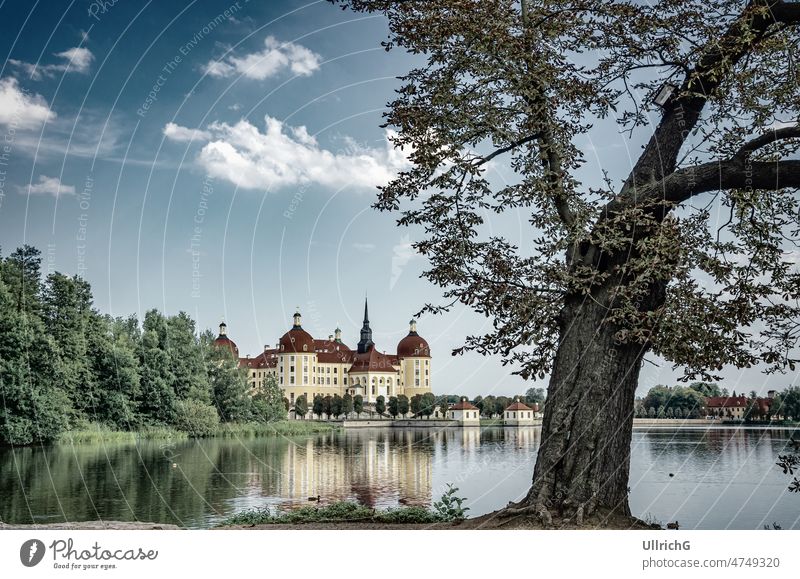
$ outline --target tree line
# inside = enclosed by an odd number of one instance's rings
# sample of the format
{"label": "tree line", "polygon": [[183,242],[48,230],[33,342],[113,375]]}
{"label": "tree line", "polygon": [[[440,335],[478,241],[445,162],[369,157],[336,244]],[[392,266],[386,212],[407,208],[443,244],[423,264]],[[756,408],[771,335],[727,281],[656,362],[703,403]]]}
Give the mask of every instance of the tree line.
{"label": "tree line", "polygon": [[[451,394],[436,396],[431,393],[413,395],[410,399],[405,395],[385,397],[378,396],[373,406],[373,411],[381,416],[388,414],[393,417],[411,415],[416,418],[427,418],[433,415],[437,409],[445,409],[466,397]],[[337,394],[324,396],[316,394],[310,406],[305,394],[300,396],[295,400],[294,410],[297,417],[304,418],[310,413],[315,418],[349,416],[354,413],[359,416],[366,408],[362,395],[347,394],[341,397]],[[541,409],[545,400],[545,390],[541,388],[529,388],[525,395],[511,397],[490,395],[485,397],[477,396],[471,401],[479,410],[482,416],[489,418],[500,414],[517,399],[527,404],[539,404]]]}
{"label": "tree line", "polygon": [[171,427],[196,435],[210,434],[221,422],[264,422],[285,418],[287,406],[277,384],[250,396],[244,371],[238,368],[238,361],[228,349],[213,347],[214,336],[209,330],[198,334],[195,321],[183,311],[170,317],[152,308],[140,322],[136,316],[112,317],[94,309],[91,287],[84,279],[55,272],[42,278],[40,250],[26,245],[4,258],[0,255],[0,431],[0,444],[22,445],[55,440],[63,431],[83,428],[94,423],[121,430],[137,430],[155,427]]}
{"label": "tree line", "polygon": [[[635,417],[640,418],[702,418],[711,412],[708,408],[708,397],[726,397],[730,395],[728,390],[714,383],[695,382],[687,386],[673,386],[657,385],[651,388],[645,397],[637,399],[635,403]],[[746,405],[743,417],[746,421],[770,420],[779,416],[796,420],[800,419],[800,387],[793,386],[775,394],[769,405],[759,404],[759,397],[755,391],[751,391],[746,397]],[[737,397],[735,390],[731,396]]]}

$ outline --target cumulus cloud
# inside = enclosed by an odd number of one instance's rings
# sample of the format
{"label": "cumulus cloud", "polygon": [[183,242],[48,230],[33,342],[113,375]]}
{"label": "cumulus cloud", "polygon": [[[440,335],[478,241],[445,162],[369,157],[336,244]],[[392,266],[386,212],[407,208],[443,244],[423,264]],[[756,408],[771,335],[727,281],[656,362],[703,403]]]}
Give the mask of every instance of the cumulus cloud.
{"label": "cumulus cloud", "polygon": [[61,195],[75,195],[75,187],[71,185],[66,185],[61,182],[60,178],[56,177],[49,177],[44,175],[40,175],[37,182],[29,184],[27,188],[23,188],[21,192],[26,192],[33,195],[42,194],[49,194],[57,197]]}
{"label": "cumulus cloud", "polygon": [[180,142],[197,141],[206,141],[210,139],[211,135],[208,131],[204,131],[199,129],[189,129],[170,122],[165,127],[163,130],[164,135],[169,139]]}
{"label": "cumulus cloud", "polygon": [[84,47],[74,47],[62,52],[53,54],[64,62],[53,64],[35,64],[13,59],[8,59],[11,64],[23,70],[32,80],[39,80],[45,77],[52,77],[59,73],[71,72],[84,73],[88,73],[89,69],[94,57],[90,50]]}
{"label": "cumulus cloud", "polygon": [[208,126],[206,130],[189,129],[178,125],[165,127],[164,134],[174,141],[186,141],[191,135],[206,142],[199,153],[198,160],[208,174],[247,189],[274,189],[312,183],[333,188],[347,187],[371,188],[385,184],[409,164],[406,157],[392,146],[387,133],[382,147],[375,148],[357,144],[351,139],[344,139],[345,148],[336,152],[323,149],[304,126],[293,127],[266,115],[264,132],[246,120],[241,120],[233,125],[216,122]]}
{"label": "cumulus cloud", "polygon": [[49,105],[42,96],[30,93],[20,88],[16,79],[11,76],[0,80],[0,125],[19,128],[37,128],[44,122],[55,118],[55,113],[51,111]]}
{"label": "cumulus cloud", "polygon": [[214,77],[227,77],[239,75],[256,80],[263,80],[288,70],[297,75],[308,76],[319,68],[321,57],[317,54],[305,47],[291,42],[281,42],[272,36],[268,36],[265,40],[265,46],[263,50],[240,56],[230,55],[220,60],[209,61],[204,68],[205,73]]}

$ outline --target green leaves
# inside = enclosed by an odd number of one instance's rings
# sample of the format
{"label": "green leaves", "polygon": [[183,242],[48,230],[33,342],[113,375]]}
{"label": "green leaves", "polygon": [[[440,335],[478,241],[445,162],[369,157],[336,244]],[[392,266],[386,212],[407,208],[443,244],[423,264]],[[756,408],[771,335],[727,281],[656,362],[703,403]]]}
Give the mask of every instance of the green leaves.
{"label": "green leaves", "polygon": [[[414,247],[430,261],[424,277],[442,289],[443,303],[427,304],[423,311],[441,313],[460,303],[491,319],[491,331],[468,337],[454,353],[499,354],[523,376],[544,376],[552,369],[566,308],[583,302],[599,304],[609,312],[604,318],[620,342],[639,344],[686,368],[686,376],[710,376],[725,365],[763,366],[768,372],[795,368],[800,330],[800,274],[792,269],[798,236],[797,170],[784,160],[800,151],[800,139],[784,134],[770,141],[759,136],[800,118],[800,84],[795,62],[800,42],[800,9],[795,2],[719,0],[664,0],[649,4],[620,0],[527,2],[525,23],[518,3],[505,0],[433,0],[425,2],[389,2],[381,0],[337,0],[342,7],[386,14],[389,26],[388,44],[418,56],[390,104],[385,123],[394,129],[393,142],[409,153],[413,166],[382,188],[375,207],[398,212],[398,223],[420,232]],[[603,183],[582,183],[586,159],[579,142],[608,143],[607,117],[615,120],[632,147],[646,143],[629,174],[605,175]],[[494,234],[489,225],[509,210],[528,220],[519,244]],[[677,88],[662,108],[652,100],[666,82]],[[735,153],[759,137],[746,169]],[[503,164],[503,180],[490,177],[488,167]]]}
{"label": "green leaves", "polygon": [[440,516],[442,520],[450,522],[462,520],[466,518],[466,512],[471,509],[462,505],[466,499],[456,495],[459,489],[450,483],[447,483],[447,489],[439,501],[433,503],[434,511]]}

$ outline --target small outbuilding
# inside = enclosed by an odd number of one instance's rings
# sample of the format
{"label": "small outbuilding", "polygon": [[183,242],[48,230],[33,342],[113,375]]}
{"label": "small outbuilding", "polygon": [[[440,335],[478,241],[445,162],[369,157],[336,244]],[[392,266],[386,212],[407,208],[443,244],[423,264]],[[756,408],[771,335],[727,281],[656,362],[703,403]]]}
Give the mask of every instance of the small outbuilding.
{"label": "small outbuilding", "polygon": [[520,402],[517,398],[516,401],[506,408],[503,414],[503,424],[506,426],[533,426],[537,413],[536,409],[530,407]]}
{"label": "small outbuilding", "polygon": [[463,426],[480,426],[480,410],[475,406],[469,402],[466,398],[462,398],[462,400],[449,408],[449,418],[459,422]]}

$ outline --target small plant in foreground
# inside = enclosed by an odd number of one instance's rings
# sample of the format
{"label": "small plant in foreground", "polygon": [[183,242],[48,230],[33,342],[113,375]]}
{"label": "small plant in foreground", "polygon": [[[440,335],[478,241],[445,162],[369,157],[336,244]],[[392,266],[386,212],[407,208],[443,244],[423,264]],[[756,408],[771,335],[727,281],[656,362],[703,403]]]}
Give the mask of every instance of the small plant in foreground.
{"label": "small plant in foreground", "polygon": [[466,518],[465,512],[469,510],[468,506],[463,508],[462,504],[466,499],[455,494],[459,489],[448,482],[446,493],[442,495],[441,499],[433,504],[434,509],[439,516],[445,521],[459,521]]}

